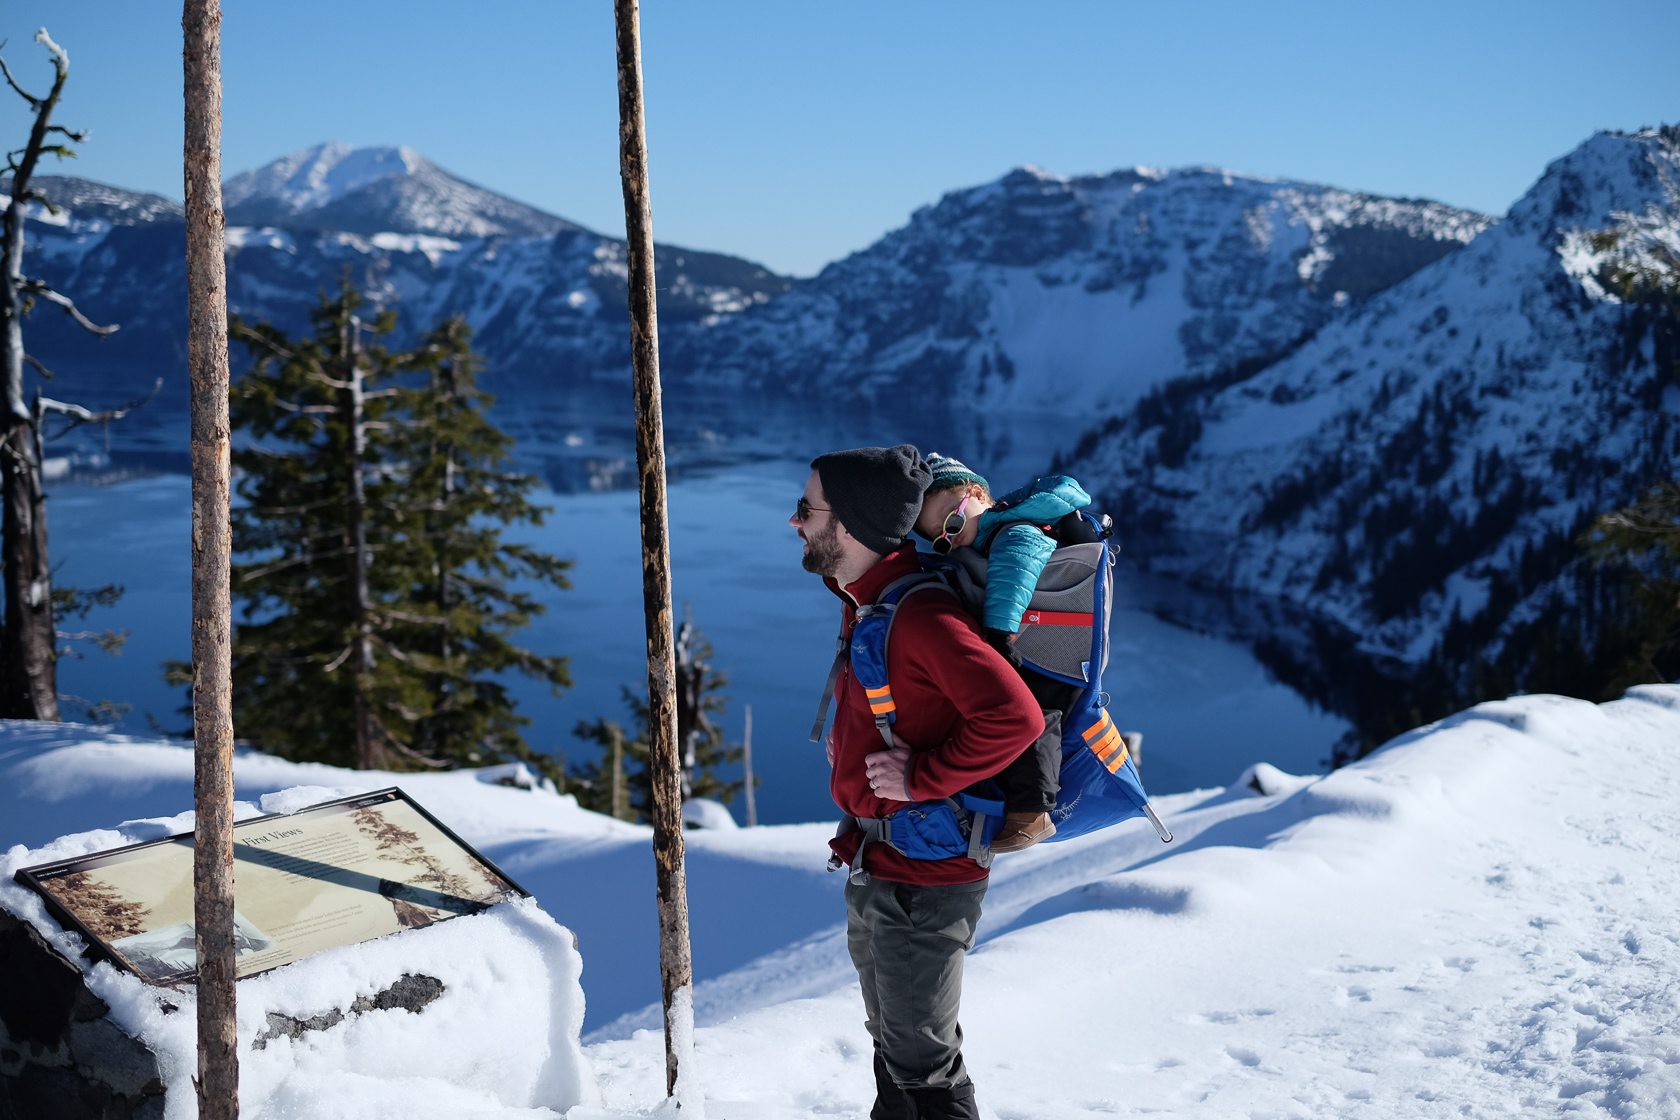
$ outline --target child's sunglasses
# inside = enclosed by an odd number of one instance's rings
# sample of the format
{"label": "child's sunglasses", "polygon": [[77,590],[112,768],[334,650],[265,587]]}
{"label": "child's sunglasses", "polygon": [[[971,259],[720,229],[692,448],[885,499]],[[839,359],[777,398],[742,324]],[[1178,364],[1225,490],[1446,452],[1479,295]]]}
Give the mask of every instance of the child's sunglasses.
{"label": "child's sunglasses", "polygon": [[948,514],[943,523],[941,535],[933,541],[931,547],[933,552],[941,555],[948,554],[955,546],[955,538],[961,534],[966,526],[967,516],[963,509],[967,504],[966,499],[962,506]]}

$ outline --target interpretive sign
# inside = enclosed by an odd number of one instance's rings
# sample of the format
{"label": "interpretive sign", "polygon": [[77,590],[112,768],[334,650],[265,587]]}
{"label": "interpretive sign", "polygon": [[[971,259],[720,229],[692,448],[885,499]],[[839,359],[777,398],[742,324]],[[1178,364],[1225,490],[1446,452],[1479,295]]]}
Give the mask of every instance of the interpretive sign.
{"label": "interpretive sign", "polygon": [[[325,949],[356,943],[472,913],[526,892],[399,790],[392,788],[307,808],[294,813],[247,820],[234,825],[238,975],[242,979]],[[193,835],[186,834],[17,871],[16,880],[42,894],[57,921],[86,935],[92,951],[154,983],[171,985],[195,979],[196,956],[193,917]]]}

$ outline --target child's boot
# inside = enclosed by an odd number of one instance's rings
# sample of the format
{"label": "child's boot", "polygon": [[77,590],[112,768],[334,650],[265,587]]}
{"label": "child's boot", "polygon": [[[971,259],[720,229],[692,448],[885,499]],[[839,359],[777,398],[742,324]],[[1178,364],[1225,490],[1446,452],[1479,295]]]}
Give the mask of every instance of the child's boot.
{"label": "child's boot", "polygon": [[1006,814],[1004,823],[989,845],[993,853],[1008,853],[1024,850],[1055,834],[1056,830],[1047,812],[1012,812]]}

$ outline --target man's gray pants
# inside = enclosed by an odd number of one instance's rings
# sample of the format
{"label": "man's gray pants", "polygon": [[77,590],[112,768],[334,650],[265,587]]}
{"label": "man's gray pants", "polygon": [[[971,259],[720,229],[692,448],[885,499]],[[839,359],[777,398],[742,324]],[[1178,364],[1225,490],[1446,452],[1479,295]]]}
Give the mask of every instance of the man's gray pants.
{"label": "man's gray pants", "polygon": [[969,1080],[961,1053],[962,1032],[958,1020],[964,953],[972,947],[988,881],[951,885],[912,885],[871,878],[862,885],[847,884],[848,947],[860,978],[869,1031],[894,1083],[906,1090],[947,1090],[966,1086]]}

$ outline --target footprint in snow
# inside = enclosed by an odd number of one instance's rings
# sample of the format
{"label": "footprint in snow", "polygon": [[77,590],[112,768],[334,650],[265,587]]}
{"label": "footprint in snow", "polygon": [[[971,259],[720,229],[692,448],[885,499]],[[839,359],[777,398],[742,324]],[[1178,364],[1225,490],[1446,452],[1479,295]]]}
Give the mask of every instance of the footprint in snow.
{"label": "footprint in snow", "polygon": [[1261,1008],[1238,1011],[1213,1011],[1205,1013],[1197,1017],[1203,1022],[1220,1025],[1232,1025],[1275,1014],[1274,1010]]}
{"label": "footprint in snow", "polygon": [[1252,1050],[1244,1048],[1227,1046],[1225,1050],[1226,1054],[1234,1060],[1246,1067],[1257,1067],[1261,1060],[1259,1055]]}

